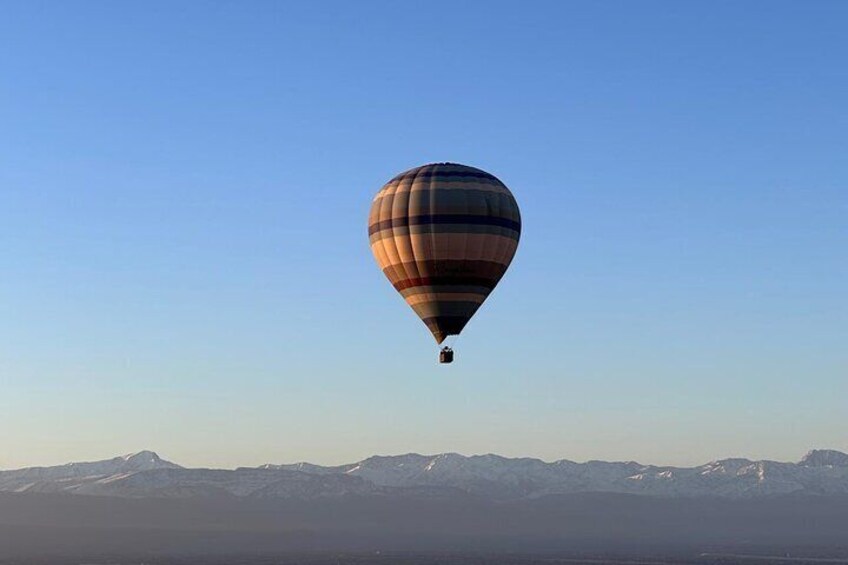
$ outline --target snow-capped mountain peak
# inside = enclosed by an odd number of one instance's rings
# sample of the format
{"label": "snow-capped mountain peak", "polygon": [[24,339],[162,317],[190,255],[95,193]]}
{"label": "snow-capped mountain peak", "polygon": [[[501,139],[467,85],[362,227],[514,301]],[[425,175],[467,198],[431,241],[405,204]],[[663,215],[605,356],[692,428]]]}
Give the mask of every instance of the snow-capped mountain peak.
{"label": "snow-capped mountain peak", "polygon": [[811,450],[803,457],[799,464],[808,467],[848,467],[848,455],[839,451],[826,449],[819,450]]}
{"label": "snow-capped mountain peak", "polygon": [[183,469],[178,465],[160,458],[154,451],[141,451],[105,460],[85,462],[75,462],[62,465],[47,467],[33,467],[7,471],[0,471],[0,491],[16,491],[39,490],[45,488],[49,490],[53,489],[52,485],[63,481],[67,484],[99,480],[112,476],[123,474],[161,469]]}
{"label": "snow-capped mountain peak", "polygon": [[126,470],[140,470],[164,468],[182,468],[179,465],[163,459],[155,452],[148,450],[143,450],[138,452],[127,454],[120,457],[125,463]]}

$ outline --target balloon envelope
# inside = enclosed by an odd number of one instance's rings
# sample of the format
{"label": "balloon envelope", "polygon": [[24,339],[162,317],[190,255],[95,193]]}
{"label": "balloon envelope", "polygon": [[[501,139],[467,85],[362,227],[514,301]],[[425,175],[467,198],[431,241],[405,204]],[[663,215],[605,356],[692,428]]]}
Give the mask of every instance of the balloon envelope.
{"label": "balloon envelope", "polygon": [[384,185],[374,198],[369,217],[369,234],[371,249],[380,267],[394,287],[428,327],[439,344],[448,336],[459,334],[502,277],[513,258],[520,238],[521,222],[517,202],[507,187],[493,175],[472,167],[450,163],[427,164],[401,173]]}

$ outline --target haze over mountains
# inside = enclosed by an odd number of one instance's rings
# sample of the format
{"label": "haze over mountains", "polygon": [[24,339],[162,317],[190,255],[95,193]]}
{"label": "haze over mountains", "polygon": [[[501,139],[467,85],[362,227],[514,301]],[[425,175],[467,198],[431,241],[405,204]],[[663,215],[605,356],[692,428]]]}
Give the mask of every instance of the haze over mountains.
{"label": "haze over mountains", "polygon": [[375,456],[355,463],[329,467],[307,463],[263,465],[257,468],[217,469],[191,469],[162,459],[154,452],[146,451],[102,461],[0,471],[0,492],[33,493],[57,493],[140,498],[149,497],[181,498],[200,496],[227,496],[275,499],[340,497],[352,495],[369,496],[439,497],[462,493],[493,500],[539,499],[549,496],[580,493],[607,493],[649,495],[667,497],[718,497],[740,499],[789,494],[822,496],[848,494],[848,454],[831,450],[812,450],[798,463],[750,460],[737,458],[720,460],[689,468],[654,466],[631,462],[590,461],[585,463],[562,460],[549,463],[530,458],[508,458],[495,455],[465,456],[453,453],[430,456],[411,454],[396,456]]}

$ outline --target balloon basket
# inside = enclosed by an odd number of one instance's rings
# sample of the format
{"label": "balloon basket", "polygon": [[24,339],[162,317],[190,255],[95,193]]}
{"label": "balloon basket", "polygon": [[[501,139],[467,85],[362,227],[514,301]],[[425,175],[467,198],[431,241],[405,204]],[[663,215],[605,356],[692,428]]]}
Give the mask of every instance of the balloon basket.
{"label": "balloon basket", "polygon": [[439,356],[439,362],[442,364],[448,364],[453,362],[454,354],[453,350],[447,347],[445,347],[440,351]]}

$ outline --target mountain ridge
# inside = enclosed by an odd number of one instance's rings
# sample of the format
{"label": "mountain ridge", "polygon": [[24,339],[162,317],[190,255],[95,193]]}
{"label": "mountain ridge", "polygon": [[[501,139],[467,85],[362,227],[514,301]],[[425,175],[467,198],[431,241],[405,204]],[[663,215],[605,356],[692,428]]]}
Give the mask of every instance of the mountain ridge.
{"label": "mountain ridge", "polygon": [[33,493],[58,493],[139,498],[151,497],[178,498],[213,496],[289,499],[355,496],[448,496],[458,493],[494,500],[536,499],[555,495],[596,492],[668,497],[701,497],[754,498],[795,493],[820,496],[848,493],[848,455],[838,450],[810,450],[798,463],[732,458],[718,460],[694,467],[644,465],[634,461],[589,461],[580,463],[565,459],[548,462],[533,458],[510,458],[492,454],[466,456],[456,453],[425,455],[414,453],[392,456],[372,456],[357,462],[333,466],[324,466],[305,462],[224,469],[187,468],[161,458],[155,451],[146,450],[100,461],[72,463],[49,467],[32,467],[0,472],[0,492]]}

